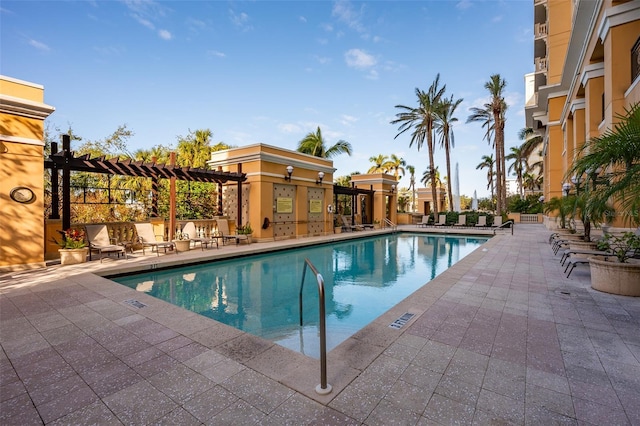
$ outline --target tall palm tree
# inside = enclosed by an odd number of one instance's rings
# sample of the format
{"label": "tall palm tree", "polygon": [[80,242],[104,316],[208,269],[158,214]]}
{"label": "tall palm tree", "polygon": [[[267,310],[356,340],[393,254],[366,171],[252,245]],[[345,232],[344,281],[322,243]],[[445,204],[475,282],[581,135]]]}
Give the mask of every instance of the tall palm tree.
{"label": "tall palm tree", "polygon": [[453,197],[451,185],[450,149],[454,148],[455,144],[453,128],[453,124],[459,120],[454,117],[455,110],[464,99],[461,98],[454,101],[453,95],[448,99],[445,98],[442,102],[442,108],[439,109],[438,114],[438,119],[435,124],[436,131],[440,136],[440,146],[444,148],[445,152],[447,172],[447,188],[449,200],[449,205],[453,207]]}
{"label": "tall palm tree", "polygon": [[520,147],[511,147],[510,149],[511,153],[505,158],[512,161],[508,168],[508,172],[515,172],[518,184],[518,189],[521,197],[523,197],[524,188],[523,185],[523,175],[526,171],[527,157],[523,155],[523,153]]}
{"label": "tall palm tree", "polygon": [[442,181],[440,172],[436,166],[434,173],[433,174],[429,168],[428,168],[424,171],[422,176],[421,181],[425,186],[426,188],[431,182],[432,177],[437,187],[441,187],[442,185]]}
{"label": "tall palm tree", "polygon": [[394,139],[410,129],[413,130],[409,146],[417,145],[419,151],[426,139],[427,145],[429,157],[429,166],[428,170],[431,174],[430,179],[434,209],[434,213],[437,217],[437,192],[436,188],[434,152],[435,148],[433,140],[433,131],[441,101],[446,89],[446,85],[439,87],[439,73],[436,78],[426,92],[425,92],[416,87],[415,92],[418,99],[418,107],[412,107],[401,105],[395,106],[402,111],[396,114],[396,119],[390,122],[393,124],[400,124],[397,134]]}
{"label": "tall palm tree", "polygon": [[406,166],[406,163],[404,159],[399,157],[395,154],[391,154],[390,159],[386,164],[388,168],[388,171],[393,171],[394,175],[397,181],[400,172],[404,177],[405,173],[405,170],[403,166]]}
{"label": "tall palm tree", "polygon": [[371,156],[368,160],[374,164],[370,169],[368,169],[367,173],[383,173],[387,172],[386,165],[388,161],[388,156],[381,154],[376,155],[378,156]]}
{"label": "tall palm tree", "polygon": [[201,129],[190,133],[184,138],[179,138],[178,147],[178,164],[184,167],[203,168],[206,166],[206,162],[211,158],[211,143],[212,133],[210,129]]}
{"label": "tall palm tree", "polygon": [[522,128],[518,133],[519,139],[523,141],[523,143],[520,148],[524,156],[528,159],[532,155],[539,149],[543,142],[543,137],[531,128],[527,127],[528,128]]}
{"label": "tall palm tree", "polygon": [[493,121],[496,156],[497,194],[498,192],[498,215],[506,210],[506,183],[504,135],[504,130],[506,119],[507,104],[504,99],[504,90],[506,86],[506,81],[498,74],[493,74],[485,85],[491,96],[490,105]]}
{"label": "tall palm tree", "polygon": [[409,171],[410,177],[410,181],[409,185],[411,192],[411,211],[415,213],[415,167],[411,165],[407,165],[407,170]]}
{"label": "tall palm tree", "polygon": [[350,156],[352,152],[352,148],[350,143],[344,140],[340,140],[330,147],[327,147],[326,142],[322,135],[319,125],[316,132],[309,132],[299,143],[297,151],[318,157],[325,158],[331,158],[339,154],[345,153]]}
{"label": "tall palm tree", "polygon": [[482,157],[482,162],[477,165],[476,170],[486,168],[488,169],[487,176],[487,189],[491,188],[490,189],[491,193],[491,197],[492,203],[494,198],[494,174],[495,176],[494,170],[495,162],[492,153],[490,156],[484,155]]}

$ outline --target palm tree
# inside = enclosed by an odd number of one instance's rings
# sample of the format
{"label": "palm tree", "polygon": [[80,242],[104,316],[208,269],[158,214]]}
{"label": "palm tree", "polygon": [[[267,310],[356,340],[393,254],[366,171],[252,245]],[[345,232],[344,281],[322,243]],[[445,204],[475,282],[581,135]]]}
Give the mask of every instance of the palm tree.
{"label": "palm tree", "polygon": [[399,157],[394,154],[391,154],[390,160],[385,163],[389,171],[393,171],[397,181],[400,172],[404,177],[405,173],[405,170],[403,166],[407,166],[405,160]]}
{"label": "palm tree", "polygon": [[434,152],[435,148],[433,141],[433,132],[438,110],[441,104],[441,100],[446,90],[446,85],[439,87],[439,75],[438,73],[434,81],[426,92],[425,92],[416,87],[415,92],[418,99],[418,107],[412,107],[401,105],[395,107],[403,111],[396,114],[396,119],[391,122],[391,124],[400,124],[396,138],[408,130],[412,129],[410,148],[415,143],[419,151],[426,138],[429,157],[429,166],[428,170],[431,174],[430,179],[434,209],[434,213],[437,217],[437,192],[436,188]]}
{"label": "palm tree", "polygon": [[203,168],[206,166],[206,162],[211,158],[211,141],[212,133],[210,129],[201,129],[194,132],[190,132],[188,136],[184,138],[179,138],[178,147],[178,164],[184,167]]}
{"label": "palm tree", "polygon": [[493,202],[494,196],[494,168],[495,162],[493,158],[493,153],[489,156],[485,155],[481,157],[483,161],[476,166],[476,170],[486,168],[488,169],[487,176],[487,189],[491,188],[490,189],[491,193],[491,199]]}
{"label": "palm tree", "polygon": [[[518,134],[519,139],[523,141],[523,143],[520,148],[524,157],[528,160],[531,155],[532,155],[539,149],[543,142],[543,137],[531,128],[527,127],[520,130]],[[527,170],[530,170],[529,166]]]}
{"label": "palm tree", "polygon": [[451,185],[450,149],[455,147],[453,128],[453,123],[459,120],[453,116],[456,109],[463,100],[462,98],[461,98],[454,101],[453,95],[448,99],[444,99],[442,102],[442,107],[438,112],[438,119],[435,124],[436,131],[440,136],[440,146],[444,147],[446,160],[447,174],[447,188],[449,199],[449,205],[453,207],[453,197]]}
{"label": "palm tree", "polygon": [[376,155],[378,156],[373,156],[369,158],[370,163],[371,162],[375,164],[366,172],[369,173],[384,173],[388,170],[385,167],[388,161],[388,156],[381,154]]}
{"label": "palm tree", "polygon": [[297,150],[299,152],[323,158],[331,158],[339,154],[345,153],[350,156],[352,152],[352,148],[350,143],[344,140],[340,140],[332,146],[327,148],[325,140],[322,135],[319,125],[316,132],[309,132],[299,143]]}
{"label": "palm tree", "polygon": [[411,192],[411,211],[415,213],[415,167],[411,165],[407,165],[407,170],[409,171],[410,177],[410,181],[409,185]]}
{"label": "palm tree", "polygon": [[[624,115],[617,114],[617,123],[601,135],[590,139],[576,152],[577,158],[567,173],[567,176],[582,176],[586,174],[587,179],[592,181],[588,199],[585,207],[594,220],[598,220],[598,215],[605,211],[609,199],[618,202],[623,211],[631,213],[624,215],[625,220],[635,224],[640,224],[640,166],[640,103],[636,103],[626,110]],[[602,177],[598,177],[601,172],[606,174]]]}
{"label": "palm tree", "polygon": [[[429,168],[423,172],[422,176],[421,181],[426,188],[430,183],[431,186],[442,187],[442,182],[440,173],[437,166],[433,172]],[[434,198],[435,201],[433,202],[434,208],[434,217],[437,217],[438,205],[438,199]],[[452,206],[449,207],[452,209]]]}
{"label": "palm tree", "polygon": [[490,80],[483,86],[489,91],[491,98],[489,103],[484,104],[485,109],[477,108],[472,108],[472,114],[468,117],[467,122],[477,121],[483,123],[483,127],[487,128],[485,138],[489,138],[493,133],[493,145],[495,149],[496,156],[495,160],[496,180],[497,213],[500,214],[506,209],[506,167],[504,149],[504,131],[506,116],[507,105],[504,99],[503,93],[506,86],[506,81],[498,74],[490,75]]}
{"label": "palm tree", "polygon": [[523,153],[520,147],[510,147],[511,153],[505,157],[507,160],[511,160],[512,162],[509,166],[508,171],[509,173],[513,171],[516,175],[520,196],[523,197],[523,175],[525,171],[527,162],[527,157],[523,155]]}

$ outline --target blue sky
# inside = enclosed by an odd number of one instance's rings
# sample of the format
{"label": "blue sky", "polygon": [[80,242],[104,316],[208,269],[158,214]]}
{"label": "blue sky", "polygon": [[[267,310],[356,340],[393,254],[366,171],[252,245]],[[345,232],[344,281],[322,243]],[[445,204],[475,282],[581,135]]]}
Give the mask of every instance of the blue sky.
{"label": "blue sky", "polygon": [[[520,144],[516,134],[524,125],[524,74],[533,71],[532,1],[380,1],[366,2],[344,1],[230,1],[17,1],[3,0],[0,6],[0,74],[45,86],[45,103],[57,108],[47,122],[64,131],[71,125],[75,133],[89,140],[103,139],[124,124],[136,134],[129,140],[129,151],[161,144],[176,147],[178,137],[192,130],[210,128],[215,141],[241,146],[260,142],[294,150],[304,135],[320,126],[330,145],[341,139],[352,143],[354,154],[335,157],[336,176],[368,171],[371,156],[396,154],[415,167],[419,179],[429,163],[426,148],[409,147],[409,134],[395,138],[398,127],[390,124],[398,111],[396,104],[416,106],[415,87],[427,90],[438,72],[448,94],[465,100],[458,108],[452,161],[459,163],[461,193],[471,196],[476,189],[479,196],[488,195],[485,172],[474,169],[482,157],[492,152],[478,123],[465,124],[471,106],[480,106],[489,99],[484,83],[496,72],[507,81],[506,98],[509,107],[506,130],[506,148]],[[441,152],[435,159],[444,177],[446,166]],[[399,186],[409,186],[406,176]]]}

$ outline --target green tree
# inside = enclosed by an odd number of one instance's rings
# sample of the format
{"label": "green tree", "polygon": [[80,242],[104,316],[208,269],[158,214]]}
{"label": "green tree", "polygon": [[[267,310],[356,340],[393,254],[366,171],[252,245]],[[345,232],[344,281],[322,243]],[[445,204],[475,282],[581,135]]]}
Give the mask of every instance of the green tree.
{"label": "green tree", "polygon": [[451,175],[450,154],[450,150],[455,147],[455,142],[453,128],[453,124],[459,120],[454,115],[456,109],[463,100],[462,98],[458,99],[454,101],[453,95],[448,99],[445,98],[442,102],[441,108],[438,109],[437,116],[437,120],[435,124],[435,128],[440,137],[440,146],[444,148],[446,161],[447,173],[447,189],[449,200],[449,205],[453,207],[453,197],[451,185]]}
{"label": "green tree", "polygon": [[[482,156],[482,162],[477,165],[475,169],[480,170],[486,168],[488,169],[487,174],[487,189],[490,189],[491,196],[491,200],[493,200],[495,196],[494,189],[494,175],[495,177],[494,168],[495,162],[493,158],[493,153],[489,156],[485,155]],[[493,210],[493,206],[491,209]]]}
{"label": "green tree", "polygon": [[323,137],[319,125],[316,132],[309,132],[299,143],[297,151],[318,157],[325,158],[332,158],[339,154],[345,153],[350,156],[352,153],[352,148],[349,142],[342,140],[340,140],[330,147],[327,147],[327,142]]}
{"label": "green tree", "polygon": [[394,176],[398,179],[400,172],[404,177],[405,173],[404,166],[407,166],[405,160],[401,158],[394,154],[391,154],[390,160],[386,164],[388,168],[388,171],[393,171]]}
{"label": "green tree", "polygon": [[399,124],[398,132],[394,139],[407,131],[412,130],[411,138],[409,146],[411,147],[415,143],[419,151],[426,139],[429,158],[429,167],[427,170],[431,173],[430,178],[434,209],[433,212],[436,218],[438,213],[437,199],[436,178],[435,174],[436,170],[434,158],[435,147],[433,137],[434,124],[437,118],[437,113],[441,105],[441,101],[446,89],[446,85],[439,87],[439,80],[440,76],[438,73],[435,79],[427,91],[425,92],[416,87],[415,91],[418,102],[418,107],[411,107],[403,105],[396,105],[396,107],[402,111],[396,114],[396,119],[390,122],[393,124]]}
{"label": "green tree", "polygon": [[367,173],[383,173],[387,172],[386,165],[388,161],[388,157],[382,154],[378,154],[378,155],[369,157],[369,161],[373,163],[374,165],[368,169]]}
{"label": "green tree", "polygon": [[409,185],[411,192],[411,211],[415,213],[415,206],[416,208],[415,199],[415,182],[416,184],[415,175],[415,167],[411,165],[407,165],[407,170],[409,171],[410,177],[410,187]]}
{"label": "green tree", "polygon": [[506,210],[506,168],[504,144],[504,130],[506,119],[506,112],[508,107],[504,99],[504,90],[506,86],[506,81],[498,74],[490,75],[490,80],[486,82],[484,87],[489,91],[491,98],[489,103],[484,104],[484,109],[480,108],[472,108],[472,114],[468,117],[467,122],[481,122],[483,127],[486,127],[485,137],[490,141],[491,134],[493,136],[493,146],[495,150],[496,189],[497,209],[497,213],[500,214]]}
{"label": "green tree", "polygon": [[510,149],[511,153],[505,157],[506,159],[511,161],[508,170],[509,173],[514,172],[516,176],[518,184],[519,196],[524,197],[523,177],[526,167],[527,161],[527,157],[523,155],[523,153],[520,147],[511,147]]}

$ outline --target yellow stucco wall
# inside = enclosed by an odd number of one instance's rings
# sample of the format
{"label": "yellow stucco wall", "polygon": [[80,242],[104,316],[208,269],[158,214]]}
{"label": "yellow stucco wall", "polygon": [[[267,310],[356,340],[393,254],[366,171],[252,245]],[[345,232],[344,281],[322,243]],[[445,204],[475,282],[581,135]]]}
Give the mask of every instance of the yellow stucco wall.
{"label": "yellow stucco wall", "polygon": [[[42,86],[0,75],[0,96],[2,100],[0,107],[0,189],[0,271],[26,269],[44,266],[44,186],[43,149],[44,119],[54,110],[50,106],[43,104],[44,90]],[[16,201],[10,197],[11,191],[18,187],[29,188],[35,195],[33,202],[23,203]]]}
{"label": "yellow stucco wall", "polygon": [[547,85],[552,85],[560,82],[563,70],[567,47],[571,33],[572,11],[572,2],[565,0],[549,0],[547,3],[548,17],[548,26],[547,51],[548,60]]}

